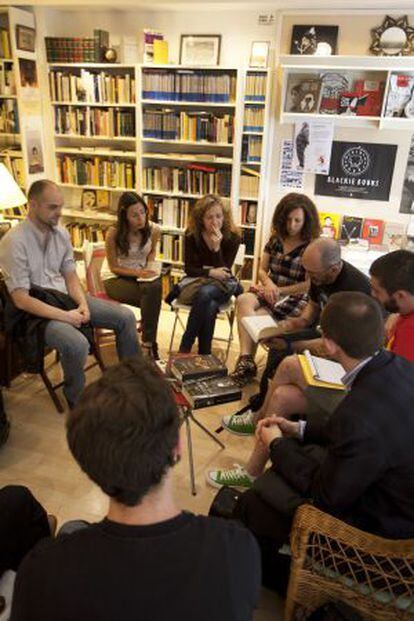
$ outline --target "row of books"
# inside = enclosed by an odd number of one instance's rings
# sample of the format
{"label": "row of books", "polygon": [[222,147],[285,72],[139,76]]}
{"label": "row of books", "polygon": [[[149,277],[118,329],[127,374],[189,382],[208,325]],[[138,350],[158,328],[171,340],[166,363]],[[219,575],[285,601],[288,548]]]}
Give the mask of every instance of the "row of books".
{"label": "row of books", "polygon": [[261,161],[262,141],[262,137],[260,136],[248,135],[243,136],[241,158],[243,162],[248,162],[253,163]]}
{"label": "row of books", "polygon": [[22,157],[10,157],[8,150],[0,151],[0,162],[3,163],[12,175],[19,186],[23,188],[25,185],[25,180],[24,163]]}
{"label": "row of books", "polygon": [[243,131],[264,131],[264,108],[255,106],[245,106],[244,111]]}
{"label": "row of books", "polygon": [[145,167],[143,170],[143,182],[144,186],[147,191],[156,191],[202,195],[209,193],[219,194],[221,196],[230,196],[231,186],[231,171],[217,169],[210,167],[192,164],[184,168],[172,167]]}
{"label": "row of books", "polygon": [[0,103],[0,133],[14,133],[18,134],[20,131],[18,111],[17,104],[17,100],[2,100]]}
{"label": "row of books", "polygon": [[190,200],[173,198],[160,198],[149,196],[145,198],[149,209],[151,220],[161,225],[168,227],[185,229],[187,225],[190,206]]}
{"label": "row of books", "polygon": [[222,72],[212,75],[211,71],[195,70],[178,70],[174,71],[162,70],[148,70],[144,69],[142,79],[142,95],[144,99],[168,100],[173,101],[206,102],[226,103],[235,101],[236,85],[236,78],[234,74]]}
{"label": "row of books", "polygon": [[255,245],[255,233],[256,233],[255,229],[247,229],[243,228],[241,231],[242,242],[245,246],[245,251],[247,255],[254,255]]}
{"label": "row of books", "polygon": [[0,58],[5,59],[10,59],[11,57],[11,50],[9,33],[7,29],[1,27],[0,32]]}
{"label": "row of books", "polygon": [[159,257],[156,257],[161,260],[177,262],[184,262],[184,251],[183,236],[167,234],[163,234],[161,237],[160,246]]}
{"label": "row of books", "polygon": [[247,174],[240,174],[240,197],[249,197],[256,198],[258,197],[259,187],[260,178],[258,176]]}
{"label": "row of books", "polygon": [[60,134],[86,136],[126,137],[135,137],[135,112],[132,110],[124,110],[116,108],[78,108],[66,106],[59,106],[55,108],[55,133]]}
{"label": "row of books", "polygon": [[100,224],[82,224],[74,222],[71,222],[65,225],[70,235],[72,244],[74,248],[81,248],[85,240],[92,242],[101,242],[105,240],[107,227],[103,226]]}
{"label": "row of books", "polygon": [[45,42],[47,58],[47,62],[95,62],[95,43],[94,38],[56,37],[45,37]]}
{"label": "row of books", "polygon": [[15,95],[16,93],[14,74],[14,71],[5,65],[0,65],[0,95],[6,96]]}
{"label": "row of books", "polygon": [[214,143],[218,142],[231,144],[233,142],[234,128],[234,116],[226,114],[216,114],[204,112],[183,112],[165,109],[144,109],[143,116],[143,137],[171,140],[205,141]]}
{"label": "row of books", "polygon": [[380,116],[384,89],[384,82],[380,80],[353,79],[349,72],[326,72],[321,74],[305,74],[291,73],[288,77],[285,106],[285,112],[304,113],[335,114],[351,116]]}
{"label": "row of books", "polygon": [[390,250],[404,248],[407,240],[405,225],[401,223],[387,222],[377,219],[357,217],[328,212],[320,212],[319,215],[322,233],[321,236],[339,240],[345,243],[355,243],[362,239],[367,241],[367,246],[384,246]]}
{"label": "row of books", "polygon": [[99,157],[88,158],[65,155],[57,157],[57,166],[60,182],[81,185],[88,185],[108,187],[135,189],[135,165],[131,162],[125,162],[118,160],[112,160]]}
{"label": "row of books", "polygon": [[52,101],[100,103],[135,103],[135,78],[127,72],[123,73],[107,73],[104,71],[95,72],[90,70],[81,69],[79,75],[72,73],[73,69],[69,72],[60,70],[52,70],[49,74],[49,83],[50,93]]}
{"label": "row of books", "polygon": [[245,99],[249,101],[257,101],[261,102],[265,100],[266,90],[267,74],[253,73],[248,73],[246,79],[245,95]]}

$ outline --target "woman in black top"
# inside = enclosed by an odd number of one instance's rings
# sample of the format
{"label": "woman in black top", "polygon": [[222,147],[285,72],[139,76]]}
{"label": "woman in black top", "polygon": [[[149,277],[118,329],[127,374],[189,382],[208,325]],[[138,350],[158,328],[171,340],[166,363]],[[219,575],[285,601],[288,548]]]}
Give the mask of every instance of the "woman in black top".
{"label": "woman in black top", "polygon": [[228,300],[233,293],[237,295],[243,291],[239,285],[236,289],[230,287],[231,268],[235,259],[240,242],[240,237],[236,231],[229,207],[225,206],[218,196],[209,194],[198,201],[190,213],[189,226],[185,235],[185,272],[188,277],[204,277],[209,280],[199,288],[194,298],[186,329],[181,341],[180,352],[190,352],[196,338],[198,338],[198,350],[200,354],[211,354],[211,344],[214,332],[215,321],[219,307]]}

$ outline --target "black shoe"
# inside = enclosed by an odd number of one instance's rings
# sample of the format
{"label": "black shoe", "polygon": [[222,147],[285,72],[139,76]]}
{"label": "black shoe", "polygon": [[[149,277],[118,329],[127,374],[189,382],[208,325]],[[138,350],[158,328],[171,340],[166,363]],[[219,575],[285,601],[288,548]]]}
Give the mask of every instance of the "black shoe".
{"label": "black shoe", "polygon": [[0,423],[0,447],[7,442],[7,440],[9,436],[10,428],[10,424],[8,420],[6,420]]}
{"label": "black shoe", "polygon": [[155,361],[161,360],[160,359],[158,348],[158,344],[155,342],[153,342],[152,345],[152,356]]}

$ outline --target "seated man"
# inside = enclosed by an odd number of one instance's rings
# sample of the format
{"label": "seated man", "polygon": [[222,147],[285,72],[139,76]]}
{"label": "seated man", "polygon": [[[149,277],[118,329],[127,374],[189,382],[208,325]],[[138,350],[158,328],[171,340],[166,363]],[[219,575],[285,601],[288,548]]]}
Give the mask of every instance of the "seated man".
{"label": "seated man", "polygon": [[[64,394],[70,408],[75,405],[84,386],[84,366],[89,350],[88,340],[78,329],[88,322],[94,327],[111,329],[115,332],[118,355],[121,359],[141,353],[137,338],[136,323],[133,313],[120,305],[90,297],[86,297],[77,275],[69,235],[63,227],[58,226],[63,204],[63,196],[57,185],[53,181],[43,180],[33,183],[28,192],[28,217],[5,235],[0,243],[0,268],[3,273],[7,288],[16,307],[32,315],[48,320],[44,336],[46,345],[58,351],[64,374]],[[29,292],[33,285],[43,288],[54,289],[68,294],[79,307],[66,311],[36,299]]]}
{"label": "seated man", "polygon": [[387,336],[388,340],[387,348],[396,354],[404,357],[414,362],[414,253],[406,250],[398,250],[379,257],[370,267],[372,294],[390,313],[399,313],[391,319],[394,320],[387,322],[389,328]]}
{"label": "seated man", "polygon": [[414,363],[382,349],[384,334],[380,309],[373,299],[361,293],[343,292],[331,297],[322,314],[321,325],[325,347],[332,358],[342,364],[346,372],[343,381],[346,386],[346,395],[327,423],[295,422],[274,416],[260,421],[256,435],[262,455],[262,464],[257,463],[255,475],[259,475],[269,457],[272,467],[254,482],[253,488],[240,497],[235,513],[252,531],[263,545],[264,556],[276,547],[287,541],[294,511],[299,504],[309,500],[322,509],[359,528],[386,538],[410,538],[414,536],[414,453],[411,446],[414,433]]}
{"label": "seated man", "polygon": [[[309,301],[299,317],[287,319],[279,322],[278,329],[279,334],[297,331],[301,331],[316,324],[323,308],[332,294],[342,291],[357,291],[370,294],[370,286],[369,279],[355,267],[341,259],[341,250],[339,244],[332,239],[320,238],[311,243],[304,252],[302,262],[311,281],[309,293]],[[234,414],[223,417],[222,424],[225,429],[237,435],[253,435],[255,427],[255,421],[264,416],[269,406],[269,402],[276,386],[280,384],[303,384],[302,373],[299,365],[295,357],[288,357],[282,362],[272,383],[267,386],[269,374],[263,377],[261,384],[261,390],[263,397],[258,399],[260,410],[256,414],[250,408],[243,414]],[[292,342],[292,349],[297,352],[307,348],[317,355],[324,355],[321,338],[306,341],[302,340]],[[300,413],[300,409],[293,413]],[[286,354],[282,354],[279,360]]]}
{"label": "seated man", "polygon": [[26,558],[18,572],[11,619],[17,621],[40,619],[44,621],[74,620],[125,621],[140,619],[155,621],[183,619],[237,621],[250,621],[257,601],[260,582],[260,560],[257,545],[250,533],[235,522],[195,515],[180,510],[173,497],[172,467],[180,458],[179,415],[170,387],[152,366],[141,359],[131,359],[111,368],[97,381],[87,387],[76,408],[68,415],[67,432],[69,447],[81,467],[109,498],[109,510],[106,519],[71,534],[40,543]]}

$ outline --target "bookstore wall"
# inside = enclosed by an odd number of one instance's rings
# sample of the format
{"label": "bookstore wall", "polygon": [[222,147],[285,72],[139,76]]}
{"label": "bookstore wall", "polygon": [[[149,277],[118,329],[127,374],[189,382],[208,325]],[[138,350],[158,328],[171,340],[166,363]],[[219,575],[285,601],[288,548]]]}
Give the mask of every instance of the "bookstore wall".
{"label": "bookstore wall", "polygon": [[[119,195],[112,188],[141,188],[155,217],[164,227],[160,256],[179,270],[182,266],[182,231],[189,211],[197,196],[211,190],[230,198],[247,247],[246,278],[255,276],[258,266],[257,257],[266,241],[275,204],[287,191],[302,191],[313,197],[319,209],[337,223],[342,216],[400,224],[400,228],[408,225],[411,209],[400,210],[408,160],[412,161],[414,186],[414,101],[411,109],[404,101],[405,119],[391,109],[391,84],[399,93],[414,89],[414,56],[379,57],[369,52],[372,29],[381,26],[386,13],[286,13],[220,9],[213,12],[192,7],[190,11],[95,10],[35,7],[37,73],[42,99],[41,136],[44,174],[59,181],[64,189],[67,221],[75,246],[80,247],[85,236],[94,240],[104,240],[105,230],[114,219],[108,208],[113,208]],[[190,87],[176,66],[185,50],[180,49],[181,35],[220,34],[219,65],[206,70],[193,68]],[[144,29],[161,32],[169,48],[159,48],[172,66],[161,88],[156,67],[142,66]],[[118,65],[109,63],[101,75],[84,65],[94,54],[94,32],[97,28],[110,40],[101,42],[136,58]],[[74,37],[85,40],[81,66],[71,68],[59,66],[59,49],[51,38]],[[335,55],[321,57],[291,50],[297,32],[297,48],[307,43],[310,26],[319,28],[318,35],[336,47]],[[253,42],[269,42],[268,61],[263,67],[249,68]],[[351,188],[338,170],[345,163],[352,179]],[[367,160],[383,165],[370,178]],[[195,83],[199,93],[191,103],[187,97]],[[9,65],[5,64],[0,81],[7,82]],[[98,214],[89,222],[85,215],[93,210]],[[401,75],[408,81],[404,88],[398,86]],[[30,152],[22,160],[27,171]],[[32,170],[36,170],[36,154],[32,154]],[[48,38],[48,59],[43,38]],[[414,13],[407,17],[413,27]],[[303,153],[306,146],[308,155],[304,164]],[[300,91],[300,103],[293,99]],[[378,232],[378,224],[369,230]]]}

